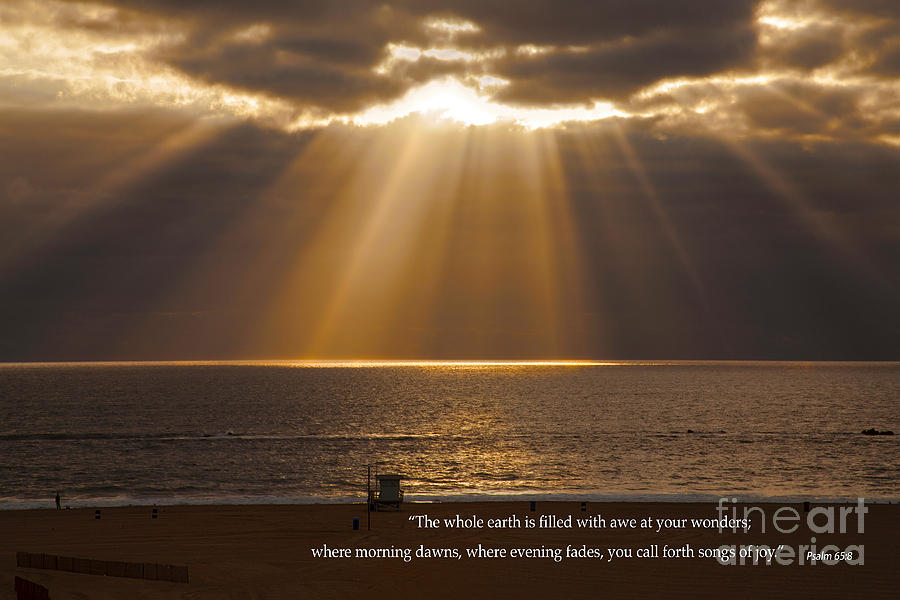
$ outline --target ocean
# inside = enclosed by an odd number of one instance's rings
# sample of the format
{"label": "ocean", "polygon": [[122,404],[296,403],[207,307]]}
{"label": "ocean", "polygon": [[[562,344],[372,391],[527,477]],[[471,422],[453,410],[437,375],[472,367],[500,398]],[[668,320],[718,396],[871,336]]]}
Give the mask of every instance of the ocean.
{"label": "ocean", "polygon": [[368,473],[401,473],[407,500],[508,498],[604,500],[700,500],[725,496],[747,499],[900,499],[900,436],[865,436],[859,432],[870,427],[900,433],[900,363],[640,362],[621,362],[587,365],[280,362],[5,364],[0,367],[0,508],[51,507],[58,489],[66,506],[201,503],[283,503],[364,501]]}

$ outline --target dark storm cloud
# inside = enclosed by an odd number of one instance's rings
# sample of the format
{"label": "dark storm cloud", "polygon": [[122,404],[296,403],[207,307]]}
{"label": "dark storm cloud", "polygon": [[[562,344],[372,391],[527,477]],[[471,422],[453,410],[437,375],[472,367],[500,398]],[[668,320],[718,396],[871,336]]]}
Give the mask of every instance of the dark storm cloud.
{"label": "dark storm cloud", "polygon": [[842,29],[835,25],[811,25],[779,38],[777,43],[769,47],[762,49],[762,57],[780,67],[786,67],[804,70],[811,70],[833,62],[842,57],[847,50]]}
{"label": "dark storm cloud", "polygon": [[[368,104],[395,97],[405,89],[398,81],[375,74],[372,69],[383,58],[384,48],[395,32],[378,21],[376,8],[364,5],[341,12],[335,7],[313,6],[277,14],[276,6],[272,15],[267,15],[265,6],[261,13],[228,13],[209,22],[198,21],[183,44],[169,49],[158,57],[188,73],[210,83],[222,83],[256,92],[263,92],[335,112],[345,112],[357,110]],[[263,22],[267,33],[258,41],[240,39],[240,31]]]}
{"label": "dark storm cloud", "polygon": [[559,52],[533,58],[514,59],[498,65],[498,73],[513,83],[502,91],[500,98],[523,102],[558,103],[609,98],[623,99],[645,86],[664,78],[683,76],[702,76],[728,69],[746,63],[752,55],[755,45],[755,34],[750,28],[741,27],[709,32],[686,31],[666,32],[635,39],[630,39],[582,52]]}
{"label": "dark storm cloud", "polygon": [[459,0],[452,2],[409,2],[407,6],[422,13],[429,12],[451,14],[473,21],[483,28],[485,37],[502,44],[532,44],[583,45],[630,36],[639,37],[663,30],[702,30],[708,33],[731,28],[750,21],[755,0],[743,0],[710,3],[698,0],[683,2],[668,2],[661,0],[615,0],[599,2],[585,0],[565,2],[543,0],[515,3],[500,1]]}
{"label": "dark storm cloud", "polygon": [[[477,74],[486,68],[511,80],[503,98],[540,104],[589,101],[599,96],[618,99],[660,78],[701,75],[746,64],[753,49],[753,2],[747,0],[712,3],[696,1],[678,3],[656,0],[593,2],[550,2],[545,0],[522,3],[457,1],[396,2],[376,5],[366,2],[190,2],[121,0],[118,5],[180,20],[191,28],[184,42],[161,53],[159,58],[209,83],[223,83],[258,92],[265,92],[340,113],[398,96],[415,83],[468,68]],[[457,36],[461,48],[506,48],[508,59],[465,65],[430,60],[389,74],[375,75],[372,68],[384,58],[388,42],[425,46],[446,43],[447,34],[422,26],[427,16],[463,19],[475,23],[481,31]],[[591,47],[585,54],[558,52],[527,59],[514,53],[520,44]],[[272,29],[270,35],[253,43],[233,38],[241,29],[264,23]]]}
{"label": "dark storm cloud", "polygon": [[394,76],[400,77],[404,81],[409,82],[424,83],[435,78],[450,75],[462,76],[472,72],[471,66],[461,61],[444,61],[429,57],[423,57],[413,62],[400,61],[393,71]]}
{"label": "dark storm cloud", "polygon": [[300,56],[337,63],[349,63],[372,64],[381,57],[381,50],[354,40],[337,40],[314,37],[299,36],[295,37],[282,36],[278,41],[278,49],[296,53]]}
{"label": "dark storm cloud", "polygon": [[[368,62],[374,55],[367,48],[347,42],[334,42],[327,45],[311,40],[289,39],[286,43],[279,41],[263,45],[232,44],[212,49],[181,49],[169,61],[184,71],[209,83],[222,83],[252,91],[260,91],[338,112],[358,110],[368,104],[396,96],[403,88],[396,82],[373,73]],[[361,57],[366,58],[358,66],[352,64]]]}
{"label": "dark storm cloud", "polygon": [[866,15],[879,18],[896,19],[900,19],[900,8],[896,2],[892,0],[818,0],[817,3],[829,11],[849,15]]}
{"label": "dark storm cloud", "polygon": [[882,51],[871,65],[868,70],[873,73],[888,78],[900,78],[900,35],[892,40],[893,43]]}
{"label": "dark storm cloud", "polygon": [[[398,82],[373,74],[372,67],[383,58],[385,45],[397,36],[425,41],[418,20],[385,6],[359,1],[337,2],[185,2],[123,0],[108,4],[124,9],[111,18],[87,19],[76,14],[57,16],[58,23],[95,30],[105,27],[115,31],[134,22],[163,23],[186,34],[180,43],[163,47],[156,54],[156,58],[208,83],[229,85],[255,92],[261,92],[293,100],[300,104],[335,111],[358,109],[365,104],[396,96],[402,90]],[[242,38],[240,34],[255,26],[264,34]]]}
{"label": "dark storm cloud", "polygon": [[308,25],[323,31],[329,26],[337,30],[355,28],[359,37],[366,38],[383,29],[393,30],[395,39],[403,39],[416,34],[418,19],[429,16],[467,19],[482,28],[486,37],[499,44],[581,44],[603,39],[614,39],[627,35],[640,35],[662,29],[686,27],[709,30],[749,22],[756,0],[737,0],[711,3],[701,0],[690,0],[676,3],[659,0],[607,0],[603,2],[540,0],[512,4],[504,0],[402,0],[377,4],[360,0],[286,2],[282,0],[265,0],[249,3],[238,0],[197,0],[190,2],[175,0],[119,0],[110,4],[144,11],[200,21],[236,23],[251,23],[269,20],[279,24]]}
{"label": "dark storm cloud", "polygon": [[[174,19],[189,28],[183,43],[163,49],[157,58],[209,83],[222,83],[254,92],[263,92],[326,111],[347,113],[398,97],[413,85],[444,75],[488,72],[509,80],[497,99],[524,104],[547,105],[609,99],[623,101],[636,91],[663,79],[703,76],[728,71],[750,72],[761,65],[810,70],[839,61],[849,50],[872,57],[868,71],[882,77],[895,77],[900,63],[896,27],[899,10],[895,2],[821,0],[813,5],[829,14],[868,24],[852,39],[846,39],[843,22],[811,23],[787,33],[782,31],[771,46],[757,44],[756,1],[702,2],[673,2],[658,0],[587,2],[556,2],[537,0],[521,3],[473,0],[371,3],[360,0],[301,2],[264,1],[251,3],[228,1],[118,0],[115,4],[161,20]],[[506,49],[505,56],[467,63],[422,59],[412,63],[397,62],[394,69],[377,74],[373,68],[387,58],[386,47],[393,42],[425,48],[448,43],[462,50]],[[471,20],[480,30],[454,36],[423,26],[427,17]],[[515,51],[520,44],[551,47],[549,52],[529,56]],[[256,40],[241,39],[240,33],[253,26],[269,28]],[[64,14],[62,18],[91,27],[105,26],[99,22]],[[116,17],[128,28],[139,20],[131,10]],[[787,3],[780,8],[789,12],[797,7]]]}

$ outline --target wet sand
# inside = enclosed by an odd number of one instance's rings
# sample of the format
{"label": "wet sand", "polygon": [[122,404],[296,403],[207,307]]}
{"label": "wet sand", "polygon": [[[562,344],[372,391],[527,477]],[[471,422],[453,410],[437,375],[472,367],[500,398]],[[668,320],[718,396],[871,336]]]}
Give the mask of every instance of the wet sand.
{"label": "wet sand", "polygon": [[[15,574],[48,587],[52,599],[194,599],[375,598],[573,598],[718,597],[724,594],[733,597],[893,597],[900,583],[900,505],[868,504],[863,533],[858,533],[857,515],[847,515],[848,533],[818,534],[810,531],[802,505],[758,504],[766,514],[767,533],[760,532],[758,512],[749,533],[691,528],[611,528],[615,518],[717,518],[714,503],[588,503],[584,512],[578,502],[539,502],[533,513],[528,501],[512,502],[405,504],[400,512],[371,513],[371,530],[367,530],[365,505],[260,505],[159,507],[159,519],[151,519],[151,507],[102,508],[102,519],[94,520],[94,509],[0,511],[0,598],[14,598],[13,581]],[[712,558],[698,558],[699,549],[730,545],[783,544],[798,552],[801,545],[815,545],[820,552],[830,543],[842,550],[853,544],[863,546],[864,565],[799,564],[799,557],[792,564],[722,565]],[[100,560],[187,565],[190,579],[187,584],[16,567],[16,552],[43,553]],[[606,528],[525,528],[528,517],[539,523],[541,515],[580,518],[598,515],[606,520]],[[486,519],[479,529],[419,528],[410,516],[426,514],[441,519],[458,515]],[[796,533],[780,534],[773,529],[772,515],[781,506],[791,506],[802,518]],[[465,549],[478,547],[529,550],[532,558],[468,558]],[[659,551],[690,546],[695,558],[636,558],[637,552],[652,552],[655,543]],[[425,549],[458,549],[461,558],[416,558],[420,545]],[[315,558],[310,549],[326,547],[348,551],[352,558]],[[566,546],[603,552],[603,558],[565,558]],[[412,557],[354,558],[358,548],[368,553],[399,554],[408,548]],[[631,550],[633,557],[608,560],[610,546]],[[487,528],[490,519],[505,519],[504,525],[522,523],[522,528]],[[563,554],[559,563],[546,556],[557,549]],[[360,519],[360,531],[352,530],[353,517]]]}

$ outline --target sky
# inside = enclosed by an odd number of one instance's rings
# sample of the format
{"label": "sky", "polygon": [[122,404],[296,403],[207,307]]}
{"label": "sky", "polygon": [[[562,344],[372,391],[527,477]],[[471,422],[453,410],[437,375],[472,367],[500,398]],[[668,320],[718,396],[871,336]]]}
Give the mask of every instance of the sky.
{"label": "sky", "polygon": [[900,7],[894,0],[502,2],[494,1],[237,1],[121,0],[113,2],[5,0],[0,12],[0,361],[380,358],[385,359],[711,359],[900,360]]}

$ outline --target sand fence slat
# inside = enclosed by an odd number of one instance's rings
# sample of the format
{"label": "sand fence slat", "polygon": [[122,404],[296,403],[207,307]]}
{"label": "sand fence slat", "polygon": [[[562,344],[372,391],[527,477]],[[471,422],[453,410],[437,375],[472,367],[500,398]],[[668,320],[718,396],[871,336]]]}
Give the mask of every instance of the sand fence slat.
{"label": "sand fence slat", "polygon": [[125,573],[126,563],[123,561],[107,561],[106,566],[106,575],[114,577],[125,577]]}
{"label": "sand fence slat", "polygon": [[174,581],[174,568],[172,565],[158,564],[157,567],[157,579],[165,581]]}
{"label": "sand fence slat", "polygon": [[91,574],[91,560],[82,558],[73,558],[73,572],[85,574]]}
{"label": "sand fence slat", "polygon": [[106,575],[106,561],[100,560],[96,560],[92,559],[90,562],[90,574],[97,575]]}
{"label": "sand fence slat", "polygon": [[173,581],[180,583],[189,583],[188,566],[174,566],[174,577]]}
{"label": "sand fence slat", "polygon": [[16,552],[17,567],[62,571],[85,574],[119,577],[137,578],[185,583],[189,583],[189,571],[187,566],[151,563],[135,563],[123,561],[111,561],[53,555],[54,554]]}
{"label": "sand fence slat", "polygon": [[47,588],[35,582],[15,576],[14,583],[14,587],[16,592],[17,598],[24,600],[49,600],[49,592]]}
{"label": "sand fence slat", "polygon": [[74,571],[74,559],[71,557],[61,556],[57,556],[57,569],[61,571],[71,572]]}
{"label": "sand fence slat", "polygon": [[124,577],[135,578],[139,579],[143,578],[143,563],[134,563],[128,562],[123,564],[125,564],[125,568]]}

